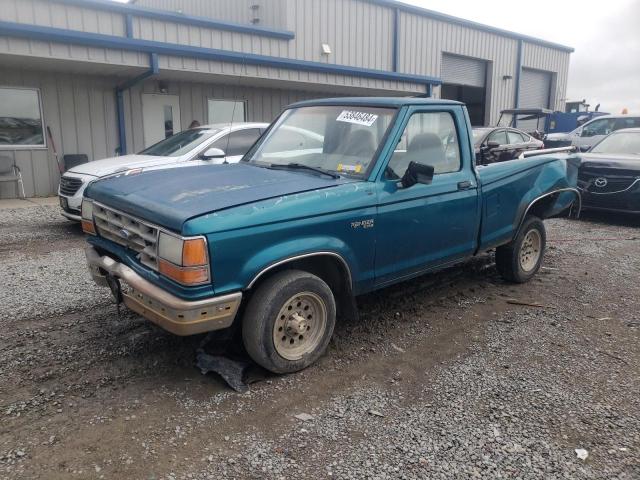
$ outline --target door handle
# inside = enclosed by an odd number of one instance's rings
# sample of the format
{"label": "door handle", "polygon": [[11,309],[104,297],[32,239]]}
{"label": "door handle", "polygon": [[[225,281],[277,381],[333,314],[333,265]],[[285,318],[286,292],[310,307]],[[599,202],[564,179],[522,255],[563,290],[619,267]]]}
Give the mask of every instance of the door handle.
{"label": "door handle", "polygon": [[472,186],[472,184],[469,180],[465,181],[458,182],[457,186],[458,190],[466,190],[471,188]]}

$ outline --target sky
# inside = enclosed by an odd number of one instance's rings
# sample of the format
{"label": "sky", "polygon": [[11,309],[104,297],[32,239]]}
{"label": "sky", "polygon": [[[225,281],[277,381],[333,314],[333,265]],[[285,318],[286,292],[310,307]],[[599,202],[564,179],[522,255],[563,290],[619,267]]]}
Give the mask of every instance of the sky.
{"label": "sky", "polygon": [[593,110],[599,102],[601,111],[619,114],[624,107],[631,112],[640,113],[640,0],[610,0],[606,2],[597,2],[593,0],[540,0],[525,2],[514,0],[402,0],[406,3],[562,44],[575,48],[575,52],[571,54],[567,100],[587,100]]}

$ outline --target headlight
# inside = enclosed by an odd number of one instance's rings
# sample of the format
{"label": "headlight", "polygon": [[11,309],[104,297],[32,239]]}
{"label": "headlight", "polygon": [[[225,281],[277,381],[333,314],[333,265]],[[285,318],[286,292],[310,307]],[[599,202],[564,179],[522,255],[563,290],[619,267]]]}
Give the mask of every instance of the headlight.
{"label": "headlight", "polygon": [[183,238],[168,234],[164,232],[160,232],[159,236],[158,255],[158,268],[160,273],[183,285],[198,285],[210,282],[209,262],[207,244],[205,237]]}
{"label": "headlight", "polygon": [[96,234],[94,221],[93,218],[93,202],[85,198],[82,202],[81,207],[81,222],[82,228],[84,232],[92,235]]}

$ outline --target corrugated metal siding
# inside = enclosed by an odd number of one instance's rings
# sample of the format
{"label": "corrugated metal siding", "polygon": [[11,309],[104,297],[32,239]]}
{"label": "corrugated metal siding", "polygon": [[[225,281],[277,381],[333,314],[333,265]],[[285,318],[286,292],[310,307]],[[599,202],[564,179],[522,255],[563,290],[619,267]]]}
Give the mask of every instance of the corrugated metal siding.
{"label": "corrugated metal siding", "polygon": [[[487,61],[488,107],[491,123],[497,122],[500,110],[514,106],[515,80],[502,80],[503,75],[515,76],[517,57],[517,40],[503,37],[498,35],[405,12],[400,12],[400,27],[399,70],[403,72],[437,76],[442,74],[442,52],[480,59]],[[439,96],[439,90],[437,87],[434,91],[435,96]]]}
{"label": "corrugated metal siding", "polygon": [[[301,91],[270,88],[256,88],[248,85],[244,86],[170,81],[167,94],[179,95],[181,122],[183,126],[189,125],[193,120],[198,120],[201,124],[205,124],[207,120],[207,99],[234,99],[247,101],[247,121],[270,123],[282,110],[285,106],[298,101],[315,98],[320,98],[337,95],[320,92]],[[126,120],[127,136],[132,151],[138,151],[144,148],[142,121],[142,94],[149,93],[159,93],[157,89],[157,82],[146,82],[142,85],[134,88],[125,94],[126,108]]]}
{"label": "corrugated metal siding", "polygon": [[0,0],[0,20],[4,21],[33,24],[43,26],[77,30],[88,32],[120,36],[125,36],[124,18],[122,14],[56,3],[48,0]]}
{"label": "corrugated metal siding", "polygon": [[251,8],[252,5],[258,5],[257,15],[260,21],[255,25],[277,28],[284,28],[286,24],[285,4],[287,0],[138,0],[135,4],[140,6],[197,16],[225,20],[231,22],[243,24],[251,24],[254,17],[254,12]]}
{"label": "corrugated metal siding", "polygon": [[448,83],[460,85],[464,85],[478,87],[484,87],[486,82],[486,61],[446,54],[443,54],[441,77],[444,83]]}
{"label": "corrugated metal siding", "polygon": [[[264,55],[383,70],[391,70],[393,11],[387,8],[360,1],[346,0],[283,0],[273,5],[275,9],[280,3],[288,5],[281,18],[288,18],[286,28],[295,29],[296,37],[292,40],[262,38],[252,35],[216,30],[142,18],[134,18],[134,36],[144,39],[202,47],[257,53]],[[321,46],[325,42],[332,48],[332,54],[323,56]],[[179,0],[155,0],[177,4]]]}
{"label": "corrugated metal siding", "polygon": [[[116,117],[114,92],[115,80],[83,75],[59,74],[8,69],[2,69],[0,73],[0,86],[7,86],[40,88],[45,126],[50,126],[60,158],[63,154],[84,153],[91,159],[98,159],[112,156],[117,146]],[[54,194],[57,190],[59,175],[54,155],[49,145],[49,149],[19,150],[10,150],[0,149],[0,155],[13,157],[22,171],[27,196],[41,196]],[[13,184],[0,184],[0,198],[15,197],[16,193]]]}

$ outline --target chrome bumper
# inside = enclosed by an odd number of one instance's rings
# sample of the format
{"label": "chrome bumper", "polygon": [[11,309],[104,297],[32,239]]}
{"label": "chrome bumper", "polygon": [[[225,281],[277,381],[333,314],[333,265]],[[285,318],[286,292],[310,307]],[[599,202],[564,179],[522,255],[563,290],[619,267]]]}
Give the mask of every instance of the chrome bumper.
{"label": "chrome bumper", "polygon": [[122,291],[123,301],[127,307],[166,330],[177,335],[183,336],[196,334],[226,328],[233,323],[242,299],[242,293],[238,292],[222,296],[214,297],[203,300],[189,301],[181,299],[169,293],[146,280],[129,267],[107,256],[100,256],[93,246],[87,246],[85,251],[90,272],[95,283],[102,286],[108,286],[107,279],[107,274],[119,279],[122,285]]}
{"label": "chrome bumper", "polygon": [[70,220],[74,221],[79,222],[82,220],[81,215],[76,215],[62,210],[61,213],[61,215]]}

